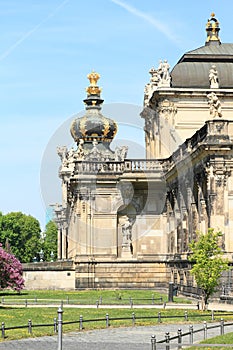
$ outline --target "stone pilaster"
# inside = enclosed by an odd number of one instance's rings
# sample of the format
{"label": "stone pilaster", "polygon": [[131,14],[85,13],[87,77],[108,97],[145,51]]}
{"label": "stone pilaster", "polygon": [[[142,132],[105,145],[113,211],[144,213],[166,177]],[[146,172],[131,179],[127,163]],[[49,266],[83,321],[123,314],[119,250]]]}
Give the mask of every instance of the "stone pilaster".
{"label": "stone pilaster", "polygon": [[144,129],[145,133],[146,154],[146,159],[151,159],[156,158],[156,152],[158,152],[157,147],[158,149],[158,133],[159,127],[156,121],[156,115],[155,111],[148,107],[145,107],[141,113],[141,117],[146,120],[145,121]]}
{"label": "stone pilaster", "polygon": [[178,144],[178,140],[176,140],[175,129],[175,116],[177,112],[177,108],[173,102],[166,99],[162,99],[164,100],[159,101],[156,109],[158,128],[159,147],[155,155],[155,158],[163,158],[167,157],[177,148]]}

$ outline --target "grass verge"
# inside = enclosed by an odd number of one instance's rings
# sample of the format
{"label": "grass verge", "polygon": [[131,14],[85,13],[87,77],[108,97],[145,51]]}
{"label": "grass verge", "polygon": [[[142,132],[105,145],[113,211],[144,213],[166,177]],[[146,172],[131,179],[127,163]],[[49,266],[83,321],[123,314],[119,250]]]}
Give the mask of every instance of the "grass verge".
{"label": "grass verge", "polygon": [[[178,309],[120,309],[103,308],[99,309],[85,309],[66,307],[63,313],[63,332],[79,331],[79,324],[80,314],[83,318],[83,326],[85,330],[104,328],[106,327],[106,314],[109,314],[110,327],[133,326],[133,312],[135,317],[135,325],[156,325],[159,321],[158,314],[160,311],[161,317],[161,321],[164,323],[175,323],[180,324],[189,322],[190,324],[206,320],[211,321],[211,312],[203,312],[196,310],[188,310],[188,320],[185,320],[185,311]],[[18,307],[0,307],[0,323],[4,322],[6,329],[5,333],[6,339],[0,338],[0,341],[25,338],[30,336],[35,337],[47,335],[54,335],[54,318],[57,318],[57,314],[58,308],[47,308],[41,307],[37,308],[25,307],[24,308]],[[217,316],[215,320],[220,320],[223,315],[225,320],[229,319],[233,319],[233,316],[221,313],[221,315]],[[32,335],[28,333],[28,322],[29,318],[32,322]],[[6,328],[19,326],[23,327],[19,329],[8,329]],[[98,319],[104,319],[101,321],[95,321]],[[69,322],[73,322],[70,324],[66,324]],[[42,326],[40,325],[46,324],[46,326]],[[117,320],[112,319],[117,318]]]}
{"label": "grass verge", "polygon": [[[29,291],[24,290],[19,294],[9,291],[2,291],[0,294],[0,301],[8,303],[6,302],[24,303],[26,299],[30,303],[50,303],[54,302],[56,303],[61,302],[61,300],[65,303],[74,304],[78,305],[85,304],[95,305],[97,300],[100,301],[100,298],[103,304],[119,304],[126,305],[130,303],[130,299],[132,299],[134,304],[162,304],[163,302],[167,302],[167,295],[159,293],[154,291],[148,290],[94,290],[72,291],[47,291],[43,290]],[[174,302],[181,303],[191,303],[191,301],[185,298],[174,297]]]}
{"label": "grass verge", "polygon": [[[217,336],[213,338],[202,341],[201,344],[214,344],[212,345],[218,344],[222,344],[219,346],[207,346],[201,347],[195,346],[187,348],[187,350],[196,350],[200,349],[205,350],[228,350],[233,349],[233,333],[229,333],[221,336]],[[229,346],[220,346],[223,344],[225,345],[229,344]]]}

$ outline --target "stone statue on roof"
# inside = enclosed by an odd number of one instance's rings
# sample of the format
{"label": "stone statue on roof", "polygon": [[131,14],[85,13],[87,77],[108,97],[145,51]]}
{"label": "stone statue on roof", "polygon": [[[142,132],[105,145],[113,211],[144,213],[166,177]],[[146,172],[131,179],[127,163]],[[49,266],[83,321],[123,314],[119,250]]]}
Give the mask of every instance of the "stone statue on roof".
{"label": "stone statue on roof", "polygon": [[170,87],[171,85],[171,78],[169,70],[170,70],[170,66],[167,60],[162,61],[160,59],[158,68],[156,69],[152,67],[149,72],[151,74],[151,78],[149,83],[145,85],[144,94],[144,106],[148,106],[149,104],[150,99],[152,96],[154,91],[159,87]]}
{"label": "stone statue on roof", "polygon": [[210,88],[219,88],[219,85],[218,72],[215,65],[212,65],[212,66],[209,71],[209,76]]}

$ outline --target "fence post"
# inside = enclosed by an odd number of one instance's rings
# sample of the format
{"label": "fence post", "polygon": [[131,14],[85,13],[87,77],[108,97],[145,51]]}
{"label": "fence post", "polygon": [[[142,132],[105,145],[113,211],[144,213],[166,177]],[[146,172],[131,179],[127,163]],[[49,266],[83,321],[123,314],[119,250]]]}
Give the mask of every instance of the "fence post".
{"label": "fence post", "polygon": [[204,329],[203,327],[204,331],[204,340],[208,339],[207,338],[207,323],[208,322],[204,321]]}
{"label": "fence post", "polygon": [[2,304],[4,304],[4,297],[2,297]]}
{"label": "fence post", "polygon": [[211,313],[211,318],[213,322],[214,320],[214,310],[212,310]]}
{"label": "fence post", "polygon": [[28,305],[27,299],[25,299],[25,307],[29,306]]}
{"label": "fence post", "polygon": [[193,344],[193,325],[191,325],[189,326],[190,338],[190,344]]}
{"label": "fence post", "polygon": [[221,318],[220,323],[220,335],[224,335],[224,320],[225,319]]}
{"label": "fence post", "polygon": [[99,304],[102,305],[102,296],[100,296],[99,300]]}
{"label": "fence post", "polygon": [[130,296],[130,306],[132,309],[133,305],[133,300]]}
{"label": "fence post", "polygon": [[161,312],[158,312],[158,322],[161,323]]}
{"label": "fence post", "polygon": [[188,312],[186,310],[184,316],[185,317],[185,321],[188,321]]}
{"label": "fence post", "polygon": [[1,327],[2,338],[5,338],[5,324],[3,321]]}
{"label": "fence post", "polygon": [[30,318],[28,321],[28,333],[31,334],[32,334],[32,321]]}
{"label": "fence post", "polygon": [[133,311],[132,316],[132,325],[135,326],[135,313]]}
{"label": "fence post", "polygon": [[99,300],[96,300],[96,307],[99,308]]}
{"label": "fence post", "polygon": [[151,337],[151,350],[156,350],[156,337],[157,336],[153,335]]}
{"label": "fence post", "polygon": [[58,350],[62,350],[62,315],[63,311],[61,307],[59,307],[57,313],[58,311]]}
{"label": "fence post", "polygon": [[69,296],[67,296],[67,304],[69,304]]}
{"label": "fence post", "polygon": [[61,300],[61,304],[60,307],[62,310],[63,306],[63,300]]}
{"label": "fence post", "polygon": [[179,327],[177,334],[178,334],[178,346],[178,350],[181,349],[182,349],[182,345],[179,345],[180,344],[182,344],[182,331]]}
{"label": "fence post", "polygon": [[168,332],[165,333],[166,346],[166,350],[170,350],[170,333]]}
{"label": "fence post", "polygon": [[79,329],[82,330],[83,328],[83,317],[84,316],[80,315],[79,325]]}
{"label": "fence post", "polygon": [[37,301],[37,297],[34,298],[34,302],[36,305]]}
{"label": "fence post", "polygon": [[109,327],[109,315],[110,314],[106,313],[106,327]]}
{"label": "fence post", "polygon": [[57,333],[57,320],[58,319],[54,318],[54,333]]}

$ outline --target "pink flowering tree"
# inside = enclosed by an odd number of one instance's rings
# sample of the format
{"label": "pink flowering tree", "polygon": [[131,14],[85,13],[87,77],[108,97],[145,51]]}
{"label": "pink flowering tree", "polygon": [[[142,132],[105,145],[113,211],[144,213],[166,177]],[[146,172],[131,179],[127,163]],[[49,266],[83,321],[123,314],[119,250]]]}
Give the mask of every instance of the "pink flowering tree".
{"label": "pink flowering tree", "polygon": [[19,292],[23,289],[24,285],[24,280],[22,277],[22,265],[18,259],[13,255],[2,248],[2,244],[0,242],[0,288],[1,290],[6,289],[11,289],[16,291]]}

